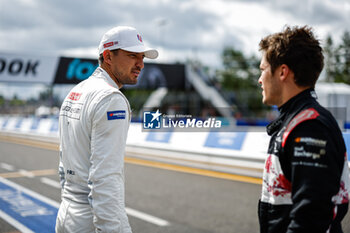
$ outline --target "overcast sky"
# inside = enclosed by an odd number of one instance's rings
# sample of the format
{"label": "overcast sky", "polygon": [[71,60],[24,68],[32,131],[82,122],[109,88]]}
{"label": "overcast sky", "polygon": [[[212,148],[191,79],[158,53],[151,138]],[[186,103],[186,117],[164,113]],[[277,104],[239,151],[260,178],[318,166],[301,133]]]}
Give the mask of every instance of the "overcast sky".
{"label": "overcast sky", "polygon": [[159,62],[167,62],[184,61],[189,58],[197,58],[206,65],[217,67],[221,65],[220,54],[225,46],[232,46],[241,50],[248,55],[258,54],[258,43],[262,37],[274,32],[280,31],[284,25],[309,25],[313,27],[319,38],[323,39],[330,33],[337,42],[345,30],[350,30],[350,0],[248,0],[140,0],[136,1],[122,0],[0,0],[0,51],[34,54],[75,55],[93,58],[97,57],[97,47],[104,32],[117,25],[129,25],[137,28],[147,45],[160,50]]}
{"label": "overcast sky", "polygon": [[198,59],[205,65],[216,68],[222,65],[220,54],[225,46],[232,46],[242,51],[247,55],[259,55],[258,46],[260,39],[268,34],[280,31],[284,25],[309,25],[313,27],[318,38],[324,40],[329,33],[338,44],[345,29],[350,31],[350,0],[214,0],[90,0],[0,0],[0,51],[18,53],[50,55],[61,55],[97,58],[97,48],[102,35],[111,28],[118,25],[128,25],[137,28],[143,38],[145,44],[158,49],[160,53],[158,61],[164,63],[184,62],[188,59]]}

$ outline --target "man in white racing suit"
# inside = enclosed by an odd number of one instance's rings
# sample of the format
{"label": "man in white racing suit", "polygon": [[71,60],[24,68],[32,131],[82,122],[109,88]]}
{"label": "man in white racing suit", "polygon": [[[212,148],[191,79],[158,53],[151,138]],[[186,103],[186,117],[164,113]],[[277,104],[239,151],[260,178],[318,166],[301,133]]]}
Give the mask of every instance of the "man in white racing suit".
{"label": "man in white racing suit", "polygon": [[56,222],[56,232],[64,233],[82,232],[86,233],[93,232],[108,232],[129,233],[131,230],[125,209],[124,186],[124,154],[127,135],[131,115],[129,103],[125,96],[118,90],[125,84],[136,84],[139,73],[144,66],[143,57],[154,59],[159,55],[157,51],[144,46],[141,36],[133,27],[119,26],[110,30],[103,36],[99,46],[99,61],[100,65],[91,76],[74,87],[66,97],[61,107],[59,122],[60,156],[59,172],[62,188],[62,200]]}

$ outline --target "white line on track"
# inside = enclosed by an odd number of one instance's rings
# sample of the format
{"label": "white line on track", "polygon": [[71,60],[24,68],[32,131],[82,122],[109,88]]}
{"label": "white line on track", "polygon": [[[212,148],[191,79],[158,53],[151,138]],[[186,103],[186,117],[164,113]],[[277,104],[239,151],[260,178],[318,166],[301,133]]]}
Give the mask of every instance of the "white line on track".
{"label": "white line on track", "polygon": [[[128,215],[142,220],[159,226],[167,226],[171,224],[167,221],[162,219],[148,214],[131,208],[126,207],[126,212]],[[61,187],[60,183],[54,180],[44,177],[40,178],[40,180],[41,182],[58,189],[62,188]]]}
{"label": "white line on track", "polygon": [[[159,226],[167,226],[171,224],[167,221],[162,219],[148,214],[128,207],[125,207],[126,211],[128,215],[142,220],[153,224]],[[54,206],[59,209],[59,203],[55,201],[36,193],[33,191],[16,184],[12,182],[2,178],[0,181],[4,182],[5,183],[11,183],[12,186],[29,194],[36,198]],[[41,182],[58,189],[62,188],[61,187],[60,183],[54,180],[44,177],[40,178]],[[21,223],[17,224],[18,222],[15,220],[11,218],[4,213],[0,211],[0,218],[2,218],[20,230],[18,227],[21,227]],[[25,176],[31,178],[35,177],[36,176],[32,173],[28,171],[22,169],[18,171]],[[14,166],[10,165],[6,164],[5,167],[7,166],[9,168]],[[9,221],[15,221],[13,224]],[[28,231],[24,231],[22,230],[24,232],[30,232]],[[0,163],[3,164],[5,163]],[[1,167],[3,166],[2,164]]]}
{"label": "white line on track", "polygon": [[2,211],[0,209],[0,218],[1,218],[7,222],[18,230],[22,232],[23,233],[35,233],[29,229],[25,226],[19,222]]}
{"label": "white line on track", "polygon": [[6,170],[10,171],[14,171],[14,166],[11,165],[6,163],[0,163],[0,167]]}
{"label": "white line on track", "polygon": [[150,223],[160,226],[167,226],[171,224],[167,221],[159,218],[142,212],[126,207],[125,206],[126,212],[127,214],[134,217],[138,218]]}
{"label": "white line on track", "polygon": [[57,202],[40,194],[35,192],[16,183],[7,179],[0,177],[0,182],[1,182],[18,190],[31,196],[56,208],[59,208],[60,204],[60,203]]}
{"label": "white line on track", "polygon": [[40,181],[43,183],[58,189],[62,188],[61,187],[60,183],[54,180],[44,177],[40,178]]}
{"label": "white line on track", "polygon": [[31,178],[35,177],[35,175],[31,172],[21,169],[20,168],[19,173],[22,174],[24,176]]}
{"label": "white line on track", "polygon": [[[1,182],[19,191],[27,194],[39,200],[56,208],[59,208],[59,203],[44,196],[24,187],[17,184],[4,178],[0,177],[0,182]],[[34,232],[12,217],[0,210],[0,217],[17,229],[24,233],[34,233]]]}

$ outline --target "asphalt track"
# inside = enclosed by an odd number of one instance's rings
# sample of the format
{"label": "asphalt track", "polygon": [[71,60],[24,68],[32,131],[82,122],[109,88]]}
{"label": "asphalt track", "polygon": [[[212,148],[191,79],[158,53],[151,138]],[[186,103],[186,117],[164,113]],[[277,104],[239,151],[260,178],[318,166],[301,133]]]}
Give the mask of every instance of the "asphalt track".
{"label": "asphalt track", "polygon": [[[206,233],[210,232],[235,233],[251,233],[258,232],[257,205],[261,187],[259,179],[239,176],[155,162],[132,158],[127,155],[125,168],[126,182],[126,204],[131,226],[134,233],[156,233],[160,232],[171,233]],[[58,160],[57,145],[48,143],[11,139],[0,137],[0,176],[15,184],[40,194],[56,202],[60,202],[60,191],[57,172]],[[10,224],[8,220],[0,217],[0,233],[21,232],[14,223]],[[344,232],[350,232],[350,213],[344,221]]]}

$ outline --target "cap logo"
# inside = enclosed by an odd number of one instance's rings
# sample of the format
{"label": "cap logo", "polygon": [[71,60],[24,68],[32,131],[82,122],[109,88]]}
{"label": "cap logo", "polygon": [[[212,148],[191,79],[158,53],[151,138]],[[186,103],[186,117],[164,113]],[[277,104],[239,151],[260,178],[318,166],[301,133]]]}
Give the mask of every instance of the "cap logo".
{"label": "cap logo", "polygon": [[138,34],[137,33],[137,37],[140,42],[142,42],[142,37]]}
{"label": "cap logo", "polygon": [[105,48],[109,47],[114,45],[114,42],[109,42],[107,43],[106,43],[102,46]]}
{"label": "cap logo", "polygon": [[115,45],[119,44],[118,43],[118,41],[116,41],[112,42],[114,41],[106,43],[102,46],[105,48]]}

